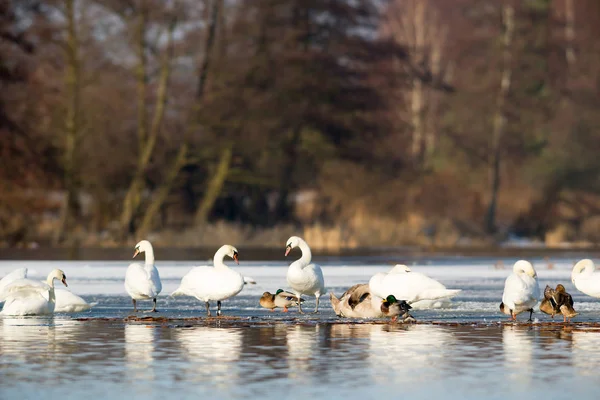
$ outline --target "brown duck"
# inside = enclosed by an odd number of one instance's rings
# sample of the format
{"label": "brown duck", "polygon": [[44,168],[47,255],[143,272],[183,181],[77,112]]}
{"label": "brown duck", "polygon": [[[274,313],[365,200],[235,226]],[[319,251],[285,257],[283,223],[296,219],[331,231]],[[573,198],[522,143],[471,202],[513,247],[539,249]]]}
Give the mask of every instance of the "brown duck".
{"label": "brown duck", "polygon": [[570,294],[566,292],[565,288],[562,284],[558,284],[555,289],[553,289],[547,285],[544,291],[544,298],[540,305],[540,310],[545,313],[551,315],[552,319],[557,314],[562,314],[564,322],[571,321],[569,320],[579,314],[573,308],[574,303]]}
{"label": "brown duck", "polygon": [[[269,292],[264,292],[259,302],[262,307],[269,309],[272,311],[278,307],[283,308],[283,312],[288,312],[288,307],[296,306],[298,305],[298,301],[295,295],[292,293],[281,290],[283,289],[278,289],[274,295]],[[302,304],[305,300],[301,297],[300,301]]]}

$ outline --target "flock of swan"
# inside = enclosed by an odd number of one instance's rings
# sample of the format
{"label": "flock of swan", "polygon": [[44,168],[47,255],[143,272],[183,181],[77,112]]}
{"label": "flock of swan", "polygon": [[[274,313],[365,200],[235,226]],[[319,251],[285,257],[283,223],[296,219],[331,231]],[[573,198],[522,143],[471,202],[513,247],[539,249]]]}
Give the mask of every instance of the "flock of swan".
{"label": "flock of swan", "polygon": [[[448,289],[441,283],[404,265],[396,265],[390,271],[376,274],[370,278],[369,282],[352,286],[339,298],[330,292],[330,302],[337,316],[349,318],[382,318],[391,317],[394,322],[399,318],[404,322],[411,322],[415,320],[408,312],[412,309],[424,309],[443,306],[453,297],[460,293],[461,289]],[[53,286],[56,280],[67,286],[66,274],[60,269],[53,270],[44,282],[27,278],[27,268],[22,268],[12,272],[0,280],[0,300],[4,305],[0,314],[13,316],[44,315],[59,312],[77,312],[84,311],[94,306],[72,292]],[[524,259],[514,263],[513,272],[506,278],[500,310],[516,321],[517,315],[529,311],[529,322],[535,306],[540,302],[540,310],[552,317],[562,315],[565,322],[578,314],[574,309],[573,299],[561,283],[554,289],[548,286],[541,293],[536,272],[532,264]],[[225,256],[239,264],[237,249],[230,245],[222,245],[215,254],[212,266],[200,266],[192,268],[181,280],[180,285],[170,296],[191,296],[205,304],[207,316],[211,316],[210,303],[216,301],[218,317],[221,313],[221,302],[239,294],[247,283],[257,283],[252,279],[244,276],[224,263]],[[302,256],[290,265],[287,272],[287,281],[290,291],[279,289],[273,294],[265,291],[259,300],[261,306],[272,311],[280,307],[286,313],[289,307],[298,307],[298,312],[303,314],[303,295],[315,296],[316,301],[314,313],[318,313],[320,297],[326,293],[324,277],[320,266],[312,262],[311,249],[301,237],[291,236],[286,243],[285,257],[295,248],[300,248]],[[124,287],[132,300],[134,312],[138,311],[137,300],[152,300],[153,306],[150,312],[157,312],[157,298],[162,289],[160,274],[154,263],[154,251],[149,241],[143,240],[135,245],[134,258],[141,253],[145,254],[145,264],[131,263],[126,271]],[[600,298],[600,273],[596,273],[594,263],[587,258],[575,263],[571,276],[572,282],[578,290],[589,296]]]}

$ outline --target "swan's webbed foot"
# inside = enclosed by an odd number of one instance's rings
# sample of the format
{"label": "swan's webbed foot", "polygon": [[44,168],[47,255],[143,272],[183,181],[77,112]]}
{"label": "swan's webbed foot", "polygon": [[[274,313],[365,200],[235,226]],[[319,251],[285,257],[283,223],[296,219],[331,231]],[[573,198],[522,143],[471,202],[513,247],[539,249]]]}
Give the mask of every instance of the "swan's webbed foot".
{"label": "swan's webbed foot", "polygon": [[221,301],[217,301],[217,314],[215,315],[220,316],[222,315],[221,306]]}
{"label": "swan's webbed foot", "polygon": [[209,302],[205,302],[206,309],[206,313],[209,318],[211,315],[210,308],[210,304]]}
{"label": "swan's webbed foot", "polygon": [[528,320],[528,322],[533,322],[532,318],[533,310],[534,309],[529,309],[528,311],[530,312],[530,316]]}

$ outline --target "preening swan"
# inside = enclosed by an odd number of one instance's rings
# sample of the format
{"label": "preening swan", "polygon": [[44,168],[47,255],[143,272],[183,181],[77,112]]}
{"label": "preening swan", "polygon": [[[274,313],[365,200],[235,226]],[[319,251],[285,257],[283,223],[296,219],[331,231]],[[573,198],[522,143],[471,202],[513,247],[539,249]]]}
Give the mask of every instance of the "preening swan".
{"label": "preening swan", "polygon": [[[89,303],[79,296],[65,289],[55,288],[55,307],[54,312],[80,312],[88,310],[97,304],[97,302]],[[0,294],[3,290],[9,284],[18,279],[23,279],[27,277],[28,272],[28,268],[21,268],[13,271],[0,280]]]}
{"label": "preening swan", "polygon": [[8,284],[0,294],[0,301],[5,301],[1,314],[6,315],[20,316],[29,315],[38,315],[51,314],[54,312],[56,299],[55,298],[54,280],[58,279],[67,287],[66,276],[62,270],[54,269],[48,276],[46,282],[41,282],[29,279],[17,279]]}
{"label": "preening swan", "polygon": [[159,273],[154,264],[154,257],[153,248],[149,241],[142,239],[135,247],[134,258],[140,253],[145,253],[145,262],[144,266],[137,263],[130,264],[126,272],[125,287],[126,291],[132,299],[134,312],[137,312],[136,300],[142,300],[153,299],[153,305],[152,312],[157,312],[156,308],[157,302],[156,298],[162,289],[162,285]]}
{"label": "preening swan", "polygon": [[217,300],[217,315],[221,316],[221,301],[232,297],[236,295],[243,289],[245,283],[244,276],[225,265],[223,261],[224,257],[228,256],[234,259],[236,263],[239,263],[238,252],[236,248],[230,245],[223,245],[215,254],[213,259],[214,267],[206,266],[195,267],[184,276],[181,281],[180,287],[171,294],[171,296],[178,296],[185,295],[193,297],[205,302],[207,314],[210,317],[210,301]]}
{"label": "preening swan", "polygon": [[432,278],[419,272],[415,272],[405,265],[397,264],[388,272],[378,273],[371,277],[369,284],[370,292],[375,295],[381,298],[385,298],[392,293],[396,298],[407,301],[413,308],[417,309],[438,308],[449,304],[448,299],[457,295],[462,290],[447,289],[443,284]]}
{"label": "preening swan", "polygon": [[13,271],[12,271],[1,279],[0,280],[0,296],[3,291],[8,285],[16,280],[26,278],[28,269],[26,268],[20,268]]}
{"label": "preening swan", "polygon": [[540,291],[537,279],[537,274],[534,268],[530,262],[523,260],[518,260],[513,267],[513,273],[506,278],[505,285],[500,310],[504,313],[510,315],[514,321],[517,315],[525,311],[530,311],[530,316],[529,321],[532,320],[533,307],[538,303],[540,296]]}
{"label": "preening swan", "polygon": [[595,272],[595,266],[592,260],[588,259],[583,259],[576,263],[572,271],[571,277],[573,283],[578,290],[589,296],[593,297],[600,298],[600,273]]}
{"label": "preening swan", "polygon": [[322,271],[320,266],[311,262],[312,255],[308,244],[302,239],[296,236],[291,236],[286,243],[285,257],[289,254],[292,249],[299,247],[302,253],[301,258],[292,263],[289,267],[287,273],[287,281],[299,302],[299,312],[303,313],[301,306],[300,295],[303,294],[316,296],[316,305],[314,313],[318,313],[319,301],[319,297],[325,293],[325,285]]}

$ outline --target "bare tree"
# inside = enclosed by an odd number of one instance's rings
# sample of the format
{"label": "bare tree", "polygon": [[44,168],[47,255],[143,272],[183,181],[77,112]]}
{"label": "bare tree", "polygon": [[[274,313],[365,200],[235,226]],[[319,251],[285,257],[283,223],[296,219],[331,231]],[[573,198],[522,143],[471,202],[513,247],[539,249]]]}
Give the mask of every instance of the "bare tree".
{"label": "bare tree", "polygon": [[66,192],[66,199],[63,208],[59,227],[56,231],[54,241],[58,243],[64,240],[64,235],[71,231],[77,219],[80,208],[79,203],[79,183],[77,159],[81,132],[80,123],[80,72],[81,66],[79,56],[79,42],[76,24],[75,7],[75,0],[64,0],[67,29],[65,48],[66,63],[65,78],[67,103],[65,124],[63,164],[64,174],[64,185]]}
{"label": "bare tree", "polygon": [[435,3],[431,0],[414,0],[402,1],[396,0],[388,7],[384,27],[384,33],[389,34],[394,41],[407,49],[410,64],[402,63],[397,65],[410,77],[410,89],[406,95],[406,104],[410,104],[408,112],[412,133],[411,150],[413,157],[418,163],[427,162],[435,148],[439,98],[435,88],[424,80],[446,81],[450,68],[449,63],[444,54],[447,45],[446,40],[448,28],[445,24]]}
{"label": "bare tree", "polygon": [[496,231],[496,211],[501,180],[502,142],[506,124],[505,107],[511,84],[513,52],[512,44],[515,26],[515,13],[514,8],[508,0],[502,7],[502,18],[504,30],[502,37],[503,54],[501,80],[496,102],[496,110],[493,118],[490,159],[490,169],[489,173],[490,179],[490,201],[486,217],[486,228],[489,233]]}
{"label": "bare tree", "polygon": [[137,9],[136,49],[138,61],[135,71],[137,82],[138,110],[138,156],[136,168],[123,202],[122,211],[120,219],[120,236],[124,237],[133,231],[132,226],[134,218],[142,201],[141,197],[145,184],[145,174],[155,147],[159,131],[164,117],[167,99],[167,93],[169,77],[171,70],[173,35],[177,22],[173,17],[167,27],[167,50],[162,58],[156,92],[156,100],[151,123],[148,131],[148,117],[146,107],[146,101],[148,81],[147,70],[147,55],[148,47],[146,42],[148,9],[143,5]]}

